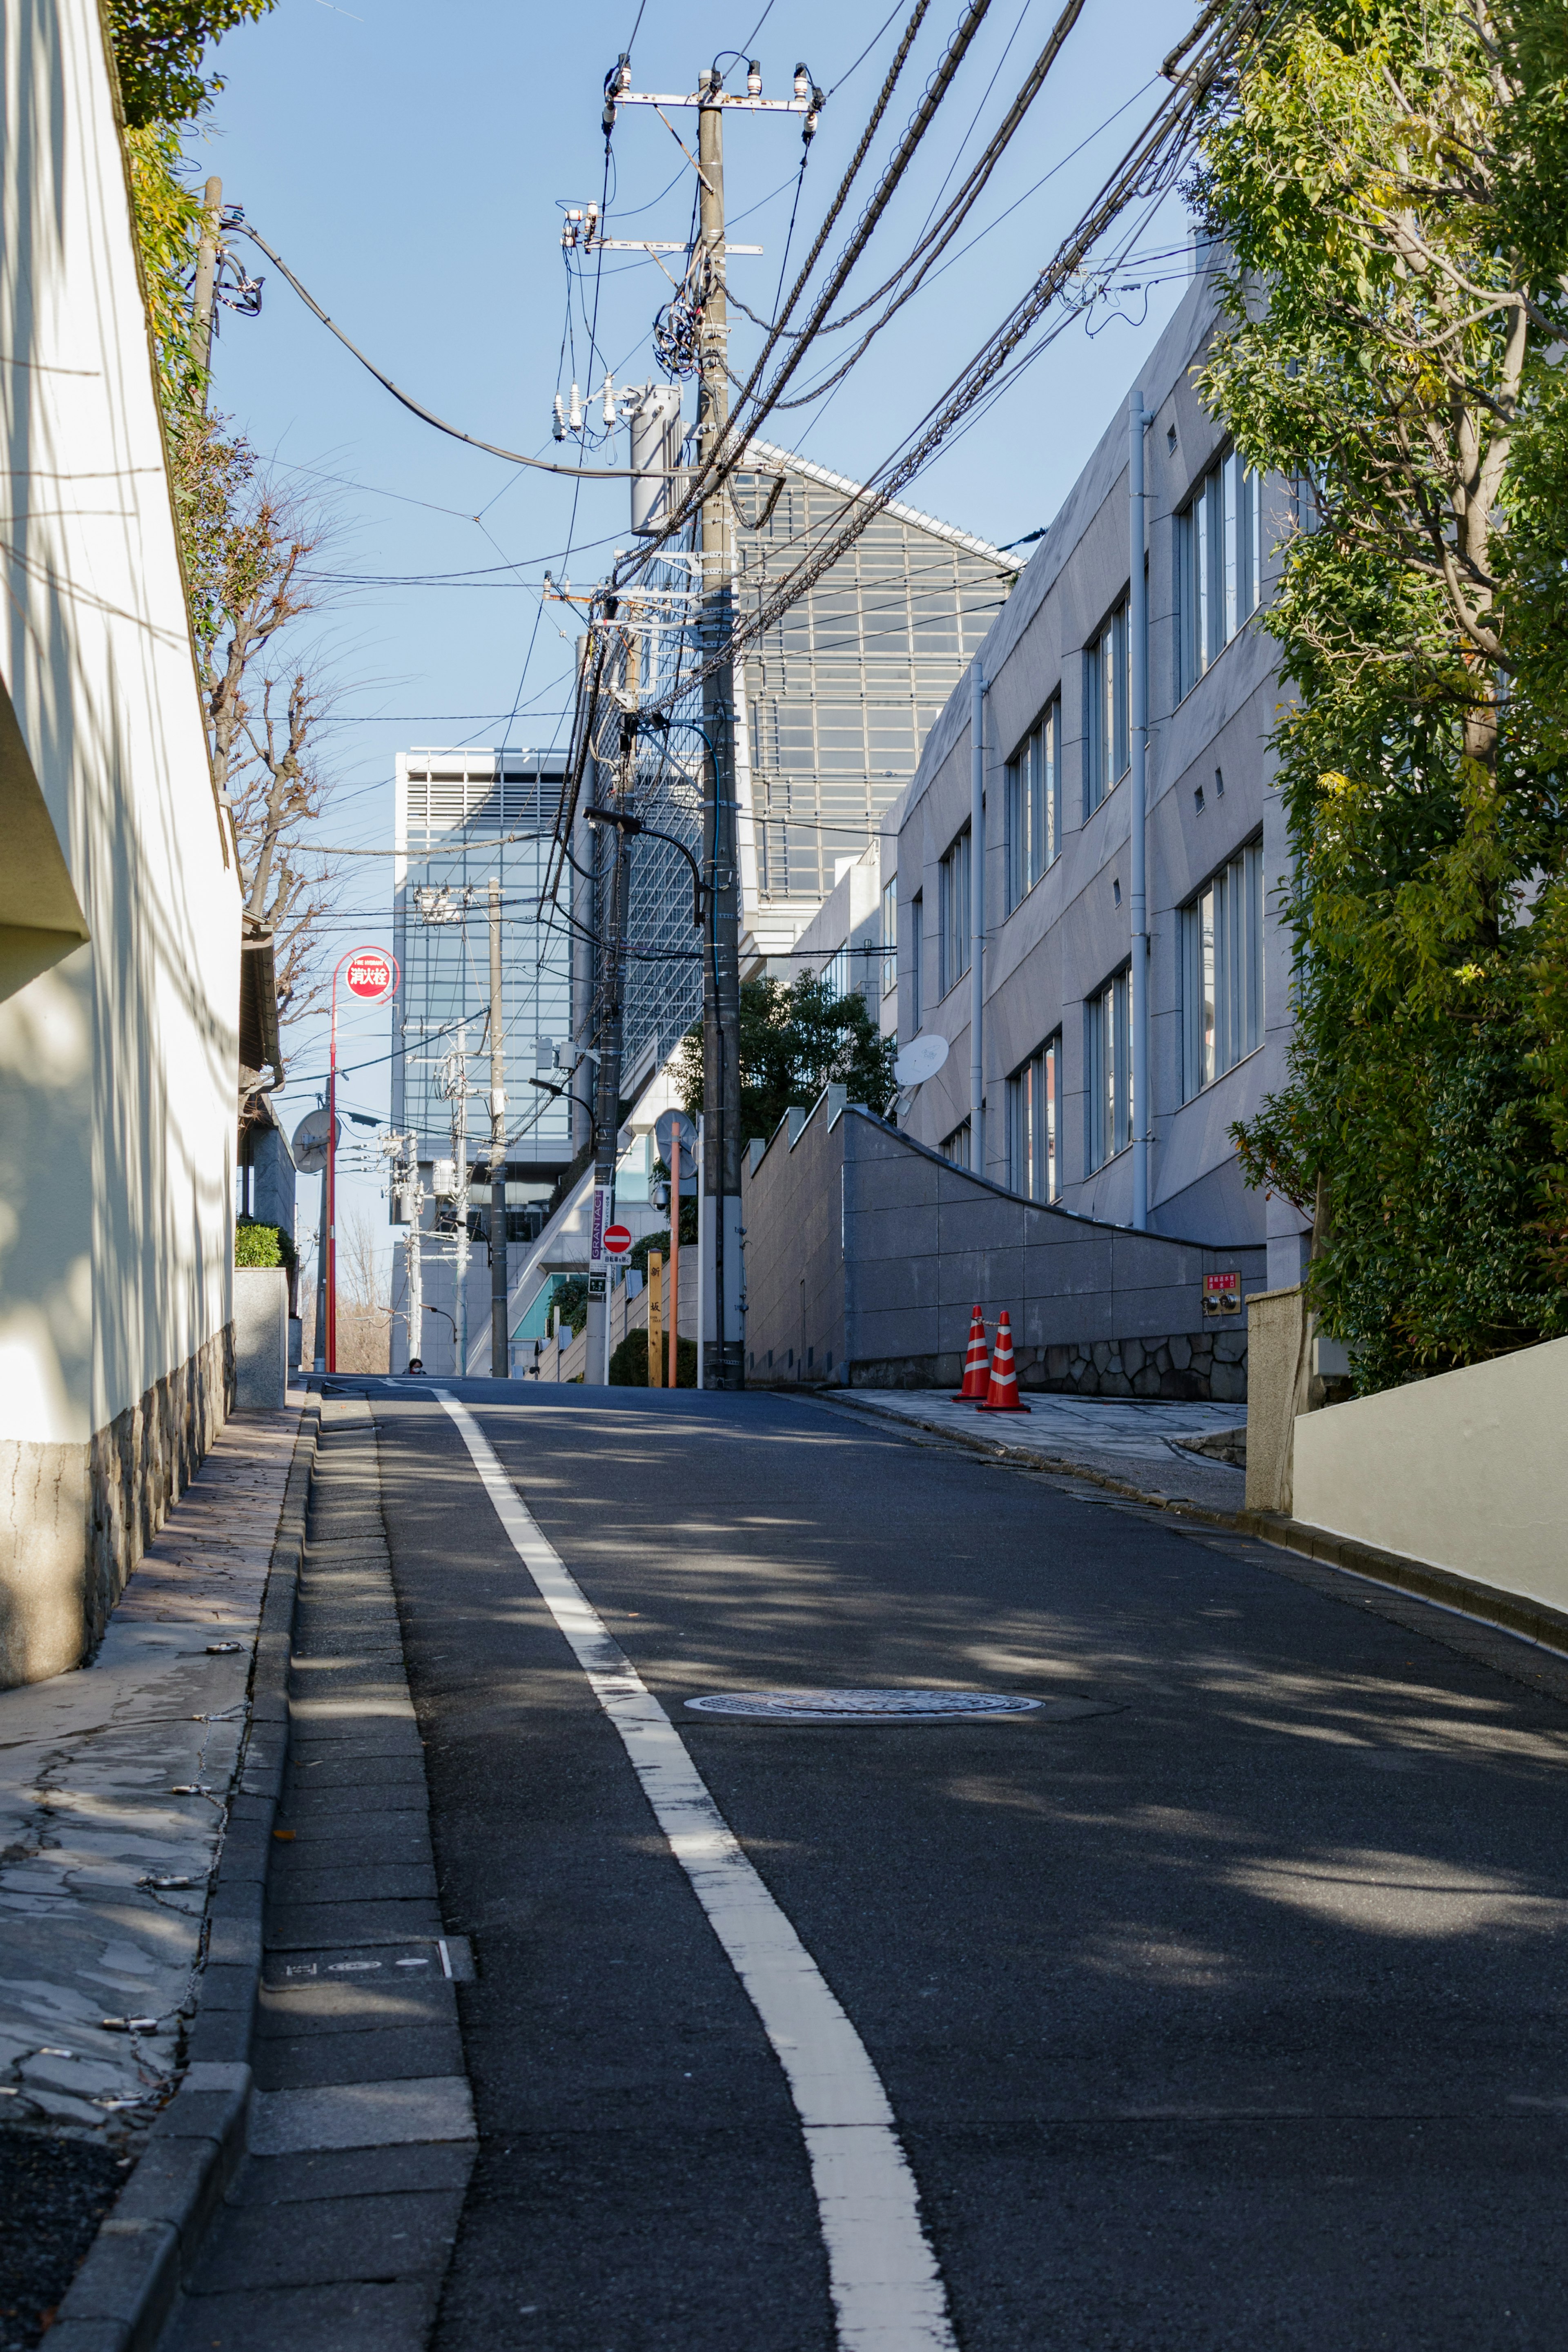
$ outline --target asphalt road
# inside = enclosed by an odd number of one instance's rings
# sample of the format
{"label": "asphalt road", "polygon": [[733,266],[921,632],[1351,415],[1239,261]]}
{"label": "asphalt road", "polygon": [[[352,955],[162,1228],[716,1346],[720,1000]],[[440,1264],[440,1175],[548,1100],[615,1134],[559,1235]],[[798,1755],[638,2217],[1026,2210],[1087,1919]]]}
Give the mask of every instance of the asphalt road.
{"label": "asphalt road", "polygon": [[[461,1392],[538,1524],[673,1720],[729,1824],[852,2020],[889,2095],[965,2352],[1255,2352],[1556,2346],[1561,2341],[1568,2138],[1563,1800],[1568,1705],[1530,1680],[1568,1681],[1518,1644],[1499,1673],[1456,1622],[1343,1580],[1314,1590],[1255,1548],[1073,1494],[801,1398],[496,1389],[472,1381]],[[409,1676],[423,1737],[444,1924],[473,1939],[479,1976],[458,1998],[482,2139],[434,2342],[597,2352],[822,2352],[835,2338],[812,2182],[783,2073],[583,1674],[507,1539],[451,1418],[402,1383],[371,1393]],[[704,1691],[809,1685],[953,1685],[1093,1703],[1017,1719],[867,1726],[758,1725],[690,1714],[684,1702]]]}

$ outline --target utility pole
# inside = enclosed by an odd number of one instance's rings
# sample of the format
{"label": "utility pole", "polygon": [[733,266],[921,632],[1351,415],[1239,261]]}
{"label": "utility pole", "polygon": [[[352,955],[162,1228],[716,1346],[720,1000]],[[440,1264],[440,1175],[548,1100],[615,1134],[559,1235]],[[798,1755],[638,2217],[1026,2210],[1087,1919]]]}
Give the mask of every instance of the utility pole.
{"label": "utility pole", "polygon": [[[599,1363],[603,1380],[608,1381],[610,1311],[608,1263],[601,1249],[603,1232],[612,1219],[614,1174],[618,1146],[623,1034],[623,946],[629,889],[628,824],[620,820],[611,824],[612,842],[603,926],[603,992],[597,1034],[599,1052],[595,1104],[595,1189],[591,1232],[586,1378]],[[627,702],[633,707],[623,709],[619,761],[612,804],[617,821],[627,815],[636,734],[634,710],[638,675],[635,632],[630,635],[627,663]]]}
{"label": "utility pole", "polygon": [[422,1223],[425,1194],[419,1174],[417,1133],[392,1131],[382,1138],[382,1148],[390,1159],[389,1190],[408,1227],[405,1242],[407,1354],[411,1360],[423,1357],[422,1323],[423,1313]]}
{"label": "utility pole", "polygon": [[[732,668],[727,663],[704,681],[703,834],[711,897],[705,938],[704,1071],[705,1151],[701,1182],[713,1208],[715,1335],[710,1384],[724,1389],[742,1386],[739,1085],[738,862],[736,854]],[[722,88],[716,67],[699,76],[700,237],[707,257],[708,290],[701,324],[698,424],[702,461],[712,458],[728,424],[728,401]],[[727,641],[731,631],[731,552],[728,505],[722,488],[703,502],[700,525],[705,655]]]}
{"label": "utility pole", "polygon": [[467,1279],[470,1254],[468,1222],[470,1186],[467,1132],[467,1075],[466,1023],[458,1026],[455,1045],[445,1059],[445,1089],[452,1102],[451,1125],[454,1169],[455,1247],[455,1294],[454,1324],[456,1356],[455,1377],[466,1377],[468,1349]]}
{"label": "utility pole", "polygon": [[492,1376],[500,1380],[508,1377],[508,1262],[506,1197],[506,1112],[501,938],[501,888],[499,877],[492,876],[488,887],[490,1004],[489,1009],[490,1045],[491,1191],[490,1216]]}
{"label": "utility pole", "polygon": [[[199,241],[193,292],[192,345],[193,357],[206,379],[210,373],[212,336],[222,202],[222,181],[215,175],[206,180],[204,197],[204,223]],[[207,406],[207,385],[204,382],[203,406]]]}
{"label": "utility pole", "polygon": [[[703,855],[710,890],[704,940],[704,1142],[700,1184],[705,1255],[699,1292],[705,1302],[705,1328],[699,1336],[699,1384],[736,1389],[744,1384],[740,1203],[739,872],[736,821],[734,669],[727,663],[704,680]],[[745,92],[726,92],[717,67],[702,68],[695,96],[632,90],[630,57],[623,53],[607,79],[603,126],[608,139],[621,104],[698,109],[700,305],[697,421],[701,460],[713,458],[728,421],[727,252],[725,227],[723,119],[725,110],[801,115],[806,144],[814,135],[823,99],[804,64],[797,66],[789,99],[764,99],[760,61],[748,60]],[[706,656],[727,641],[731,626],[731,541],[727,494],[721,488],[703,501],[699,535],[703,590],[701,641]],[[706,1339],[706,1316],[711,1300],[714,1338]]]}

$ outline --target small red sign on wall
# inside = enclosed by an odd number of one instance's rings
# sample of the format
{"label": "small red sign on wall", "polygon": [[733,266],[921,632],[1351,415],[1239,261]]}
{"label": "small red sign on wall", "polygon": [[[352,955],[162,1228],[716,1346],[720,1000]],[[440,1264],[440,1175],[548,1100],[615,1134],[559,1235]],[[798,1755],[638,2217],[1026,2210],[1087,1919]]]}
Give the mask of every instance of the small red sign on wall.
{"label": "small red sign on wall", "polygon": [[1240,1315],[1242,1302],[1240,1276],[1239,1271],[1207,1275],[1203,1279],[1203,1307],[1206,1318]]}

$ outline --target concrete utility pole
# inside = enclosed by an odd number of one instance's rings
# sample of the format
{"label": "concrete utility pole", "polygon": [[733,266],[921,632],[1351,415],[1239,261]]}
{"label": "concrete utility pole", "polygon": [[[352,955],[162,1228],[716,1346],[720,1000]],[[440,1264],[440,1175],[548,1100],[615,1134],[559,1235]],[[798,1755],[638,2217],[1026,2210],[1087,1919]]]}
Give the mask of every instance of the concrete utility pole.
{"label": "concrete utility pole", "polygon": [[455,1045],[447,1063],[452,1109],[451,1123],[454,1163],[455,1249],[455,1291],[454,1325],[456,1359],[455,1372],[459,1379],[466,1377],[468,1351],[468,1320],[466,1282],[470,1255],[468,1220],[470,1187],[467,1133],[467,1075],[466,1026],[465,1023],[457,1029]]}
{"label": "concrete utility pole", "polygon": [[[736,835],[733,671],[727,664],[704,681],[703,848],[711,893],[705,940],[703,1192],[709,1201],[713,1258],[714,1338],[707,1385],[730,1389],[743,1386],[740,1200],[739,878]],[[699,75],[700,239],[707,258],[708,289],[701,326],[698,425],[702,460],[713,457],[728,420],[728,403],[722,96],[716,68]],[[721,488],[704,502],[701,518],[705,652],[727,641],[732,625],[730,526],[727,499]]]}
{"label": "concrete utility pole", "polygon": [[[196,364],[206,375],[210,373],[212,335],[222,202],[222,181],[216,175],[206,180],[204,199],[204,225],[198,246],[193,304],[192,352]],[[203,399],[204,410],[207,404],[207,390],[204,385]]]}
{"label": "concrete utility pole", "polygon": [[[597,1030],[599,1052],[595,1101],[595,1195],[591,1234],[587,1360],[584,1378],[592,1379],[595,1368],[607,1382],[610,1349],[609,1270],[600,1244],[613,1213],[613,1191],[619,1132],[623,1033],[623,947],[629,889],[628,825],[612,821],[611,859],[603,923],[603,996]],[[616,818],[627,816],[635,741],[635,714],[630,709],[623,713],[619,760],[610,805]],[[627,698],[633,707],[640,676],[634,630],[629,635],[626,677]]]}
{"label": "concrete utility pole", "polygon": [[506,1111],[501,939],[501,887],[498,877],[491,877],[488,887],[490,1004],[489,1009],[490,1045],[491,1191],[490,1228],[491,1280],[492,1377],[508,1378],[508,1262],[506,1196]]}
{"label": "concrete utility pole", "polygon": [[411,1358],[423,1358],[423,1284],[422,1223],[425,1194],[418,1174],[417,1137],[412,1132],[407,1136],[408,1172],[403,1193],[404,1213],[410,1222],[405,1248],[408,1306],[407,1309],[408,1351]]}
{"label": "concrete utility pole", "polygon": [[[710,888],[704,941],[704,1111],[698,1220],[701,1226],[699,1385],[741,1387],[744,1377],[740,1203],[739,872],[737,821],[734,672],[727,662],[704,680],[703,855]],[[803,63],[796,65],[790,98],[764,98],[761,61],[748,59],[745,92],[726,93],[717,66],[701,68],[695,95],[632,90],[630,55],[622,55],[607,84],[603,127],[608,139],[621,105],[653,105],[666,121],[671,109],[698,109],[699,236],[693,261],[704,265],[695,281],[700,313],[697,433],[704,464],[716,453],[728,420],[727,263],[727,253],[761,250],[725,244],[723,110],[800,115],[805,145],[814,138],[824,99]],[[730,636],[733,560],[727,493],[720,488],[702,503],[699,540],[702,572],[702,650],[710,656]],[[633,492],[633,528],[644,528],[653,509]],[[635,249],[639,241],[605,240],[614,249]],[[633,450],[653,447],[651,435],[640,444],[633,425]]]}

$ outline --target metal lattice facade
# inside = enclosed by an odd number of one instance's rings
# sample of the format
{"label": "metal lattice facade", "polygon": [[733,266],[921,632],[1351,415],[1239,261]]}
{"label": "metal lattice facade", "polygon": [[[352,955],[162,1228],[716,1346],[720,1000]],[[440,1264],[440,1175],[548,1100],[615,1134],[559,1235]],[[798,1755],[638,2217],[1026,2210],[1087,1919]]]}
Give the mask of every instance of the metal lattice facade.
{"label": "metal lattice facade", "polygon": [[[833,885],[841,862],[862,854],[887,807],[914,775],[925,737],[1004,601],[1018,567],[990,544],[897,503],[889,506],[785,615],[749,644],[736,668],[736,783],[741,867],[743,970],[789,951]],[[701,1013],[702,984],[690,916],[690,873],[675,851],[639,837],[632,856],[622,1066],[633,1074],[653,1041],[662,1060]],[[846,520],[862,488],[789,453],[753,443],[758,469],[735,478],[734,610],[744,619]],[[635,811],[700,854],[700,736],[675,722],[664,741],[639,739]],[[695,625],[642,637],[645,677],[667,685],[676,662],[696,667]],[[592,930],[600,929],[607,844],[579,829],[579,859],[594,872]],[[673,620],[681,591],[696,581],[674,556],[649,572]],[[580,946],[579,1038],[591,1044],[597,975]],[[618,713],[601,720],[599,750],[606,774],[613,761]],[[683,715],[700,718],[700,698],[693,697]]]}
{"label": "metal lattice facade", "polygon": [[[894,502],[877,516],[818,583],[748,647],[736,679],[746,724],[739,785],[743,808],[748,793],[756,845],[744,920],[760,951],[789,946],[834,884],[839,866],[865,849],[880,817],[913,776],[925,738],[1004,601],[1017,565],[990,544]],[[772,469],[737,478],[736,605],[742,620],[844,521],[864,493],[859,486],[786,452],[753,444],[753,454]]]}

